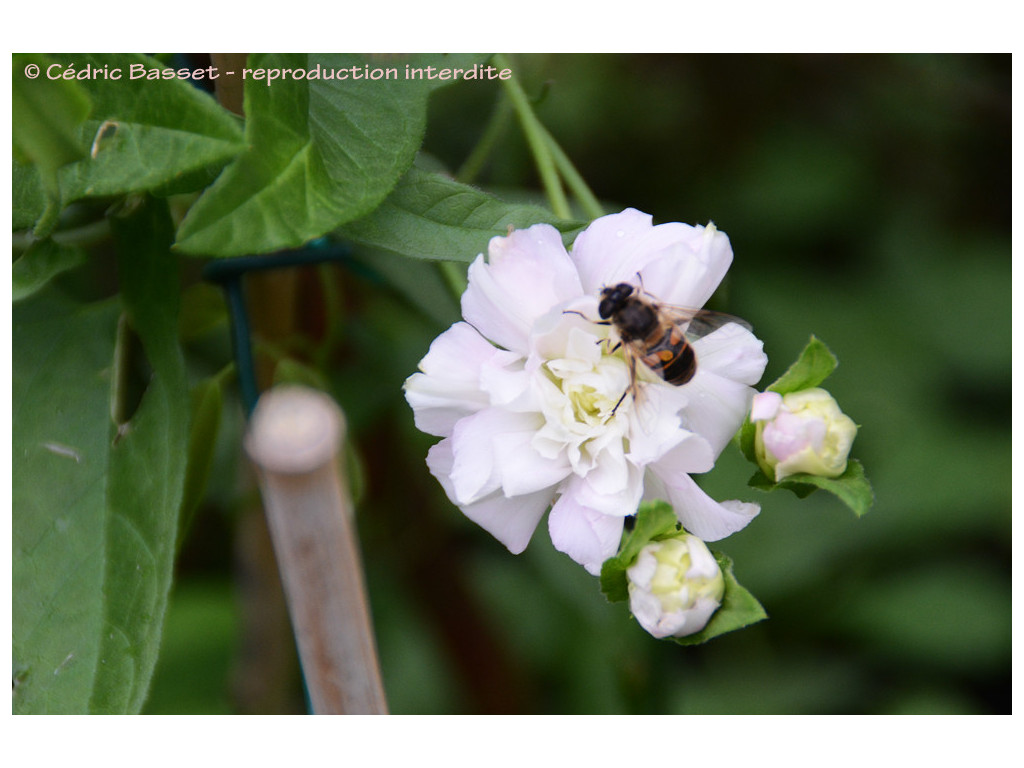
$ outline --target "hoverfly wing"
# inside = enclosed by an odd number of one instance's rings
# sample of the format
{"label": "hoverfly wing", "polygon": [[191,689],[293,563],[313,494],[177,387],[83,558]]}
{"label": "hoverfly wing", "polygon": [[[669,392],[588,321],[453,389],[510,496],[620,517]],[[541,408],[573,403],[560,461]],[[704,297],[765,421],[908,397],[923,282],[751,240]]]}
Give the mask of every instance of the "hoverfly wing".
{"label": "hoverfly wing", "polygon": [[695,310],[667,305],[660,305],[659,309],[664,317],[683,330],[688,340],[693,341],[704,337],[730,324],[735,324],[747,330],[752,331],[751,325],[741,318],[724,313],[711,310]]}

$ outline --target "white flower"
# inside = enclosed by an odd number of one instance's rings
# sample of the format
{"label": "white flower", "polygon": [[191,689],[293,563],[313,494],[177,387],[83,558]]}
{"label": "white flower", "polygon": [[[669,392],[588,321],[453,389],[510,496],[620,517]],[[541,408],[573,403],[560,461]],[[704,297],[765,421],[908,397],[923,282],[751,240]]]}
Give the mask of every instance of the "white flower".
{"label": "white flower", "polygon": [[597,322],[601,288],[629,281],[663,303],[698,309],[713,294],[733,258],[728,238],[714,228],[671,223],[653,227],[649,216],[630,209],[595,220],[575,241],[570,255],[553,226],[539,225],[491,239],[487,261],[481,254],[468,269],[469,285],[462,298],[463,319],[437,338],[404,388],[419,430],[445,438],[429,451],[427,464],[455,505],[515,553],[523,551],[549,505],[548,527],[554,545],[594,573],[617,550],[625,517],[634,514],[643,497],[669,500],[686,529],[712,541],[743,528],[760,509],[756,504],[716,502],[702,492],[688,475],[707,471],[743,421],[766,361],[760,341],[744,328],[732,323],[693,343],[699,362],[694,379],[679,387],[667,384],[638,363],[637,397],[623,396],[630,388],[630,367],[610,325]]}
{"label": "white flower", "polygon": [[714,612],[720,607],[725,589],[724,579],[718,564],[706,546],[698,537],[684,533],[674,537],[650,543],[642,549],[633,565],[627,569],[630,610],[643,628],[656,638],[681,637],[695,633],[704,628]]}
{"label": "white flower", "polygon": [[845,472],[850,449],[857,431],[857,425],[842,412],[833,397],[823,389],[813,388],[781,395],[775,392],[765,392],[757,394],[752,402],[751,418],[757,425],[755,436],[755,453],[759,464],[766,475],[778,482],[793,474],[804,473],[826,477],[838,477]]}

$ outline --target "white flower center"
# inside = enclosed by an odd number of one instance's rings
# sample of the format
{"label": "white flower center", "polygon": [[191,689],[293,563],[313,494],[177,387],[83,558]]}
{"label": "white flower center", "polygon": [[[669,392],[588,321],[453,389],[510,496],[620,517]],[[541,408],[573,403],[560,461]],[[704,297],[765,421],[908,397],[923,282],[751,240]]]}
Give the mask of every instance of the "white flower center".
{"label": "white flower center", "polygon": [[630,384],[627,364],[617,356],[599,355],[595,361],[576,358],[559,358],[546,361],[541,369],[543,375],[541,408],[544,423],[534,439],[534,445],[544,456],[567,455],[574,471],[583,475],[597,462],[602,451],[617,443],[616,451],[621,454],[628,424],[624,414],[629,409],[629,398],[619,403]]}

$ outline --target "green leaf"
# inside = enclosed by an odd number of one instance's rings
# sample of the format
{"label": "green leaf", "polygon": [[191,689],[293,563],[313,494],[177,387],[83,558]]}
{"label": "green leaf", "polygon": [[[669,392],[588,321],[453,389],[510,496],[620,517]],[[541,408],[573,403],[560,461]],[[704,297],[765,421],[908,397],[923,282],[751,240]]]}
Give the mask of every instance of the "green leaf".
{"label": "green leaf", "polygon": [[803,498],[819,488],[834,494],[858,516],[865,514],[874,503],[874,492],[859,461],[852,459],[848,461],[846,471],[838,478],[828,478],[803,473],[790,476],[775,484],[759,470],[748,482],[749,486],[768,491],[783,488],[793,491],[798,497]]}
{"label": "green leaf", "polygon": [[712,616],[707,625],[699,632],[681,638],[668,638],[681,645],[696,645],[701,644],[717,636],[751,625],[767,618],[765,610],[752,594],[736,581],[733,571],[733,562],[726,554],[712,551],[722,571],[725,582],[725,590],[722,604]]}
{"label": "green leaf", "polygon": [[798,358],[783,375],[766,389],[783,394],[816,387],[822,383],[836,368],[838,361],[825,344],[812,335],[809,341]]}
{"label": "green leaf", "polygon": [[[12,93],[12,135],[15,149],[39,168],[45,184],[47,179],[54,178],[59,168],[84,156],[87,145],[81,141],[79,127],[90,112],[90,100],[83,86],[74,80],[52,79],[45,74],[53,61],[47,57],[36,54],[13,54],[14,75]],[[29,78],[25,73],[31,67],[36,67],[37,77]]]}
{"label": "green leaf", "polygon": [[12,643],[16,682],[13,695],[14,713],[87,713],[94,679],[100,665],[99,644],[102,635],[106,504],[105,482],[112,432],[108,412],[110,363],[119,308],[113,303],[77,306],[46,291],[13,308],[12,457]]}
{"label": "green leaf", "polygon": [[111,222],[119,241],[119,272],[124,309],[141,341],[153,373],[139,406],[119,430],[110,421],[111,366],[119,307],[113,302],[81,307],[45,291],[14,307],[13,458],[13,644],[15,675],[14,711],[21,713],[92,713],[137,712],[143,703],[155,661],[170,584],[185,470],[189,411],[183,359],[176,342],[177,282],[175,263],[168,251],[172,228],[165,205],[149,204]]}
{"label": "green leaf", "polygon": [[[92,104],[90,116],[75,127],[74,140],[84,150],[58,173],[63,205],[85,197],[112,196],[141,191],[176,192],[192,191],[206,185],[215,171],[244,149],[241,121],[219,106],[211,96],[180,78],[150,80],[138,74],[169,72],[157,60],[138,54],[64,54],[51,57],[63,70],[105,72],[115,76],[53,82],[69,83],[85,90]],[[31,93],[40,88],[45,76],[25,87]],[[37,201],[32,220],[37,220],[42,213]]]}
{"label": "green leaf", "polygon": [[[404,66],[466,66],[481,57],[465,55],[425,55],[417,58],[389,60],[351,54],[263,54],[250,56],[248,69],[253,71],[245,83],[246,139],[249,150],[232,163],[191,209],[178,232],[178,248],[189,254],[231,256],[296,247],[376,208],[411,164],[425,133],[427,101],[431,91],[447,81],[404,79]],[[319,78],[283,78],[268,82],[269,72],[286,70],[321,73]],[[377,70],[393,75],[388,79],[356,78],[352,75]],[[340,80],[343,69],[351,74]]]}
{"label": "green leaf", "polygon": [[628,582],[626,571],[646,544],[659,538],[675,534],[679,529],[678,520],[672,507],[664,501],[644,502],[639,508],[632,531],[623,543],[618,554],[614,557],[606,560],[601,569],[600,580],[601,589],[609,601],[616,602],[628,600]]}
{"label": "green leaf", "polygon": [[60,244],[48,238],[34,243],[12,264],[12,300],[18,301],[29,297],[46,285],[54,276],[82,264],[87,259],[84,250],[77,246]]}
{"label": "green leaf", "polygon": [[[12,96],[12,134],[16,160],[24,160],[33,164],[38,171],[38,179],[45,194],[37,199],[39,207],[32,216],[37,237],[45,237],[56,227],[63,204],[58,172],[63,167],[86,154],[86,145],[81,138],[78,128],[90,112],[91,104],[83,86],[74,80],[52,79],[46,75],[53,62],[47,57],[36,54],[14,54],[14,78]],[[34,79],[26,74],[34,68],[36,75]],[[23,198],[16,203],[22,205],[26,202]]]}
{"label": "green leaf", "polygon": [[242,130],[238,119],[219,106],[211,96],[181,78],[163,79],[129,78],[132,73],[170,72],[156,60],[139,54],[76,54],[72,57],[57,57],[58,61],[77,66],[119,71],[122,78],[115,80],[101,78],[87,81],[94,111],[81,128],[81,140],[92,149],[89,157],[66,168],[60,174],[65,202],[88,196],[105,196],[160,189],[193,174],[200,174],[211,167],[219,168],[244,149]]}
{"label": "green leaf", "polygon": [[40,217],[46,207],[47,201],[46,194],[43,189],[38,169],[34,165],[18,162],[16,159],[13,163],[12,174],[12,230],[16,231],[31,228]]}
{"label": "green leaf", "polygon": [[486,252],[489,240],[494,236],[507,234],[509,226],[523,228],[539,223],[550,223],[560,230],[567,243],[585,227],[586,223],[560,220],[549,211],[538,206],[506,203],[476,188],[459,183],[439,174],[426,171],[414,166],[404,176],[393,193],[371,215],[342,227],[340,234],[349,239],[415,258],[471,262],[480,252]]}

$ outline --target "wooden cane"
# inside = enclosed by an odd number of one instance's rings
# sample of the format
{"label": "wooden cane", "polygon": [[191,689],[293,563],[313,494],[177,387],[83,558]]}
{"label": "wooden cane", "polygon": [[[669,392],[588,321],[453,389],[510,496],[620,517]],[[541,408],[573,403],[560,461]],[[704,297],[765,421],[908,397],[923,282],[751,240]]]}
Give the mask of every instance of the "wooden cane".
{"label": "wooden cane", "polygon": [[260,397],[251,419],[244,445],[257,470],[275,553],[277,557],[310,699],[314,714],[387,714],[387,710],[354,525],[352,504],[336,460],[346,429],[342,413],[328,396],[308,388],[288,385],[269,390]]}

